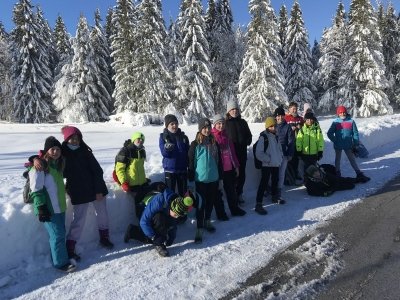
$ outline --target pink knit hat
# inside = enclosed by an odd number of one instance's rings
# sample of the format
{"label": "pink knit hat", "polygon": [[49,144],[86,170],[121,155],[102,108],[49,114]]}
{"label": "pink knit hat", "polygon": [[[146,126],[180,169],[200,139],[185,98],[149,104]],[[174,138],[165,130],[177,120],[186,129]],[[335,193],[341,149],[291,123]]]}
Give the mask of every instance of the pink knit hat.
{"label": "pink knit hat", "polygon": [[71,136],[75,135],[75,134],[79,136],[81,141],[82,141],[82,135],[81,131],[77,128],[73,126],[64,126],[61,130],[62,133],[64,137],[64,141],[68,141],[71,137]]}

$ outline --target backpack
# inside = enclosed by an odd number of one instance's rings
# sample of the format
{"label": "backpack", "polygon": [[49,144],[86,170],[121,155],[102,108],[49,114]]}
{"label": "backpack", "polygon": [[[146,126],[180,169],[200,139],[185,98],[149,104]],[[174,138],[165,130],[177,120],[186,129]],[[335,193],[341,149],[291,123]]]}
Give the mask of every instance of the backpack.
{"label": "backpack", "polygon": [[[259,140],[258,140],[253,144],[253,148],[254,164],[256,169],[261,169],[262,167],[262,163],[256,156],[256,148]],[[264,153],[267,150],[268,146],[268,138],[266,134],[262,132],[261,134],[260,132],[260,136],[264,137]]]}
{"label": "backpack", "polygon": [[23,189],[23,199],[24,203],[28,204],[32,204],[33,203],[33,199],[31,196],[30,182],[29,175],[30,168],[28,168],[23,172],[23,176],[26,180]]}

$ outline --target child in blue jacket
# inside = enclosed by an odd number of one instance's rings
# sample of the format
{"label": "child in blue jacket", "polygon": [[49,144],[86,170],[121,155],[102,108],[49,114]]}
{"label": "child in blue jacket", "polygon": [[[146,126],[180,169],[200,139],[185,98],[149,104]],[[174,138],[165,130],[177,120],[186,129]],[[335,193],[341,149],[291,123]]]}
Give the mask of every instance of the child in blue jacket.
{"label": "child in blue jacket", "polygon": [[333,142],[335,151],[335,165],[336,171],[338,176],[341,176],[341,169],[340,164],[342,151],[344,151],[350,163],[357,175],[357,182],[366,182],[370,180],[370,178],[364,175],[359,168],[356,162],[354,154],[352,150],[353,146],[357,146],[359,143],[359,136],[357,127],[355,122],[351,118],[347,111],[346,107],[342,106],[337,106],[337,113],[338,117],[334,120],[329,129],[327,133],[328,138]]}
{"label": "child in blue jacket", "polygon": [[143,242],[153,244],[159,255],[164,257],[169,256],[168,250],[165,247],[172,245],[172,244],[176,237],[177,225],[176,219],[187,214],[193,204],[193,199],[189,197],[181,197],[168,188],[166,188],[163,192],[150,196],[152,197],[145,198],[146,206],[140,219],[140,227],[132,225],[129,226],[125,235],[124,241],[127,242],[132,238]]}
{"label": "child in blue jacket", "polygon": [[178,195],[183,196],[187,189],[187,179],[188,157],[189,142],[188,138],[185,134],[178,126],[178,121],[175,115],[169,114],[164,117],[165,123],[165,128],[160,135],[159,142],[159,146],[163,159],[163,165],[165,177],[165,183],[170,189],[174,191],[177,189]]}

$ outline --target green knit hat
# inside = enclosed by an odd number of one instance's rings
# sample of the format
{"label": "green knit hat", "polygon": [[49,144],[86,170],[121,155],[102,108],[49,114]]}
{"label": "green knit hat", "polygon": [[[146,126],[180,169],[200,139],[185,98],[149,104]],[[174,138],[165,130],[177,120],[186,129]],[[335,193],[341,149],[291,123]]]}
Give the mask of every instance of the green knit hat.
{"label": "green knit hat", "polygon": [[145,137],[143,133],[139,132],[134,132],[131,138],[132,143],[133,142],[137,139],[142,139],[144,144],[145,138]]}
{"label": "green knit hat", "polygon": [[193,199],[190,197],[186,197],[178,197],[174,199],[171,203],[170,208],[173,212],[179,216],[183,216],[186,215],[191,208],[193,204]]}

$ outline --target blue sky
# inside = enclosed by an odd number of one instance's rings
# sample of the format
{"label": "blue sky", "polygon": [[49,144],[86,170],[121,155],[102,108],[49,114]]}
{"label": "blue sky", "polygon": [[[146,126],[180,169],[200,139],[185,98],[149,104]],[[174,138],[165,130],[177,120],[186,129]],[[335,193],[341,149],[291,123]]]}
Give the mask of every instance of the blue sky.
{"label": "blue sky", "polygon": [[[32,5],[40,5],[46,18],[52,27],[58,14],[62,16],[69,32],[74,35],[75,33],[77,22],[81,13],[83,13],[92,25],[93,15],[96,8],[99,8],[104,18],[108,8],[115,5],[116,0],[31,0]],[[314,39],[319,40],[324,28],[330,26],[338,4],[340,0],[298,0],[303,12],[303,16],[310,38],[311,45]],[[248,1],[244,0],[231,0],[231,5],[235,23],[247,25],[249,21],[250,17],[248,10]],[[13,26],[12,17],[12,9],[17,0],[0,0],[0,20],[4,25],[7,31],[10,31]],[[171,16],[175,19],[178,13],[180,0],[162,0],[163,10],[166,22],[168,23]],[[282,4],[285,4],[289,12],[294,0],[272,0],[272,4],[277,14]],[[400,1],[393,1],[397,12],[400,10]],[[349,9],[350,0],[343,0],[347,12]],[[203,8],[207,9],[207,0],[202,0]],[[390,0],[383,0],[385,6]],[[375,4],[376,0],[371,2]]]}

